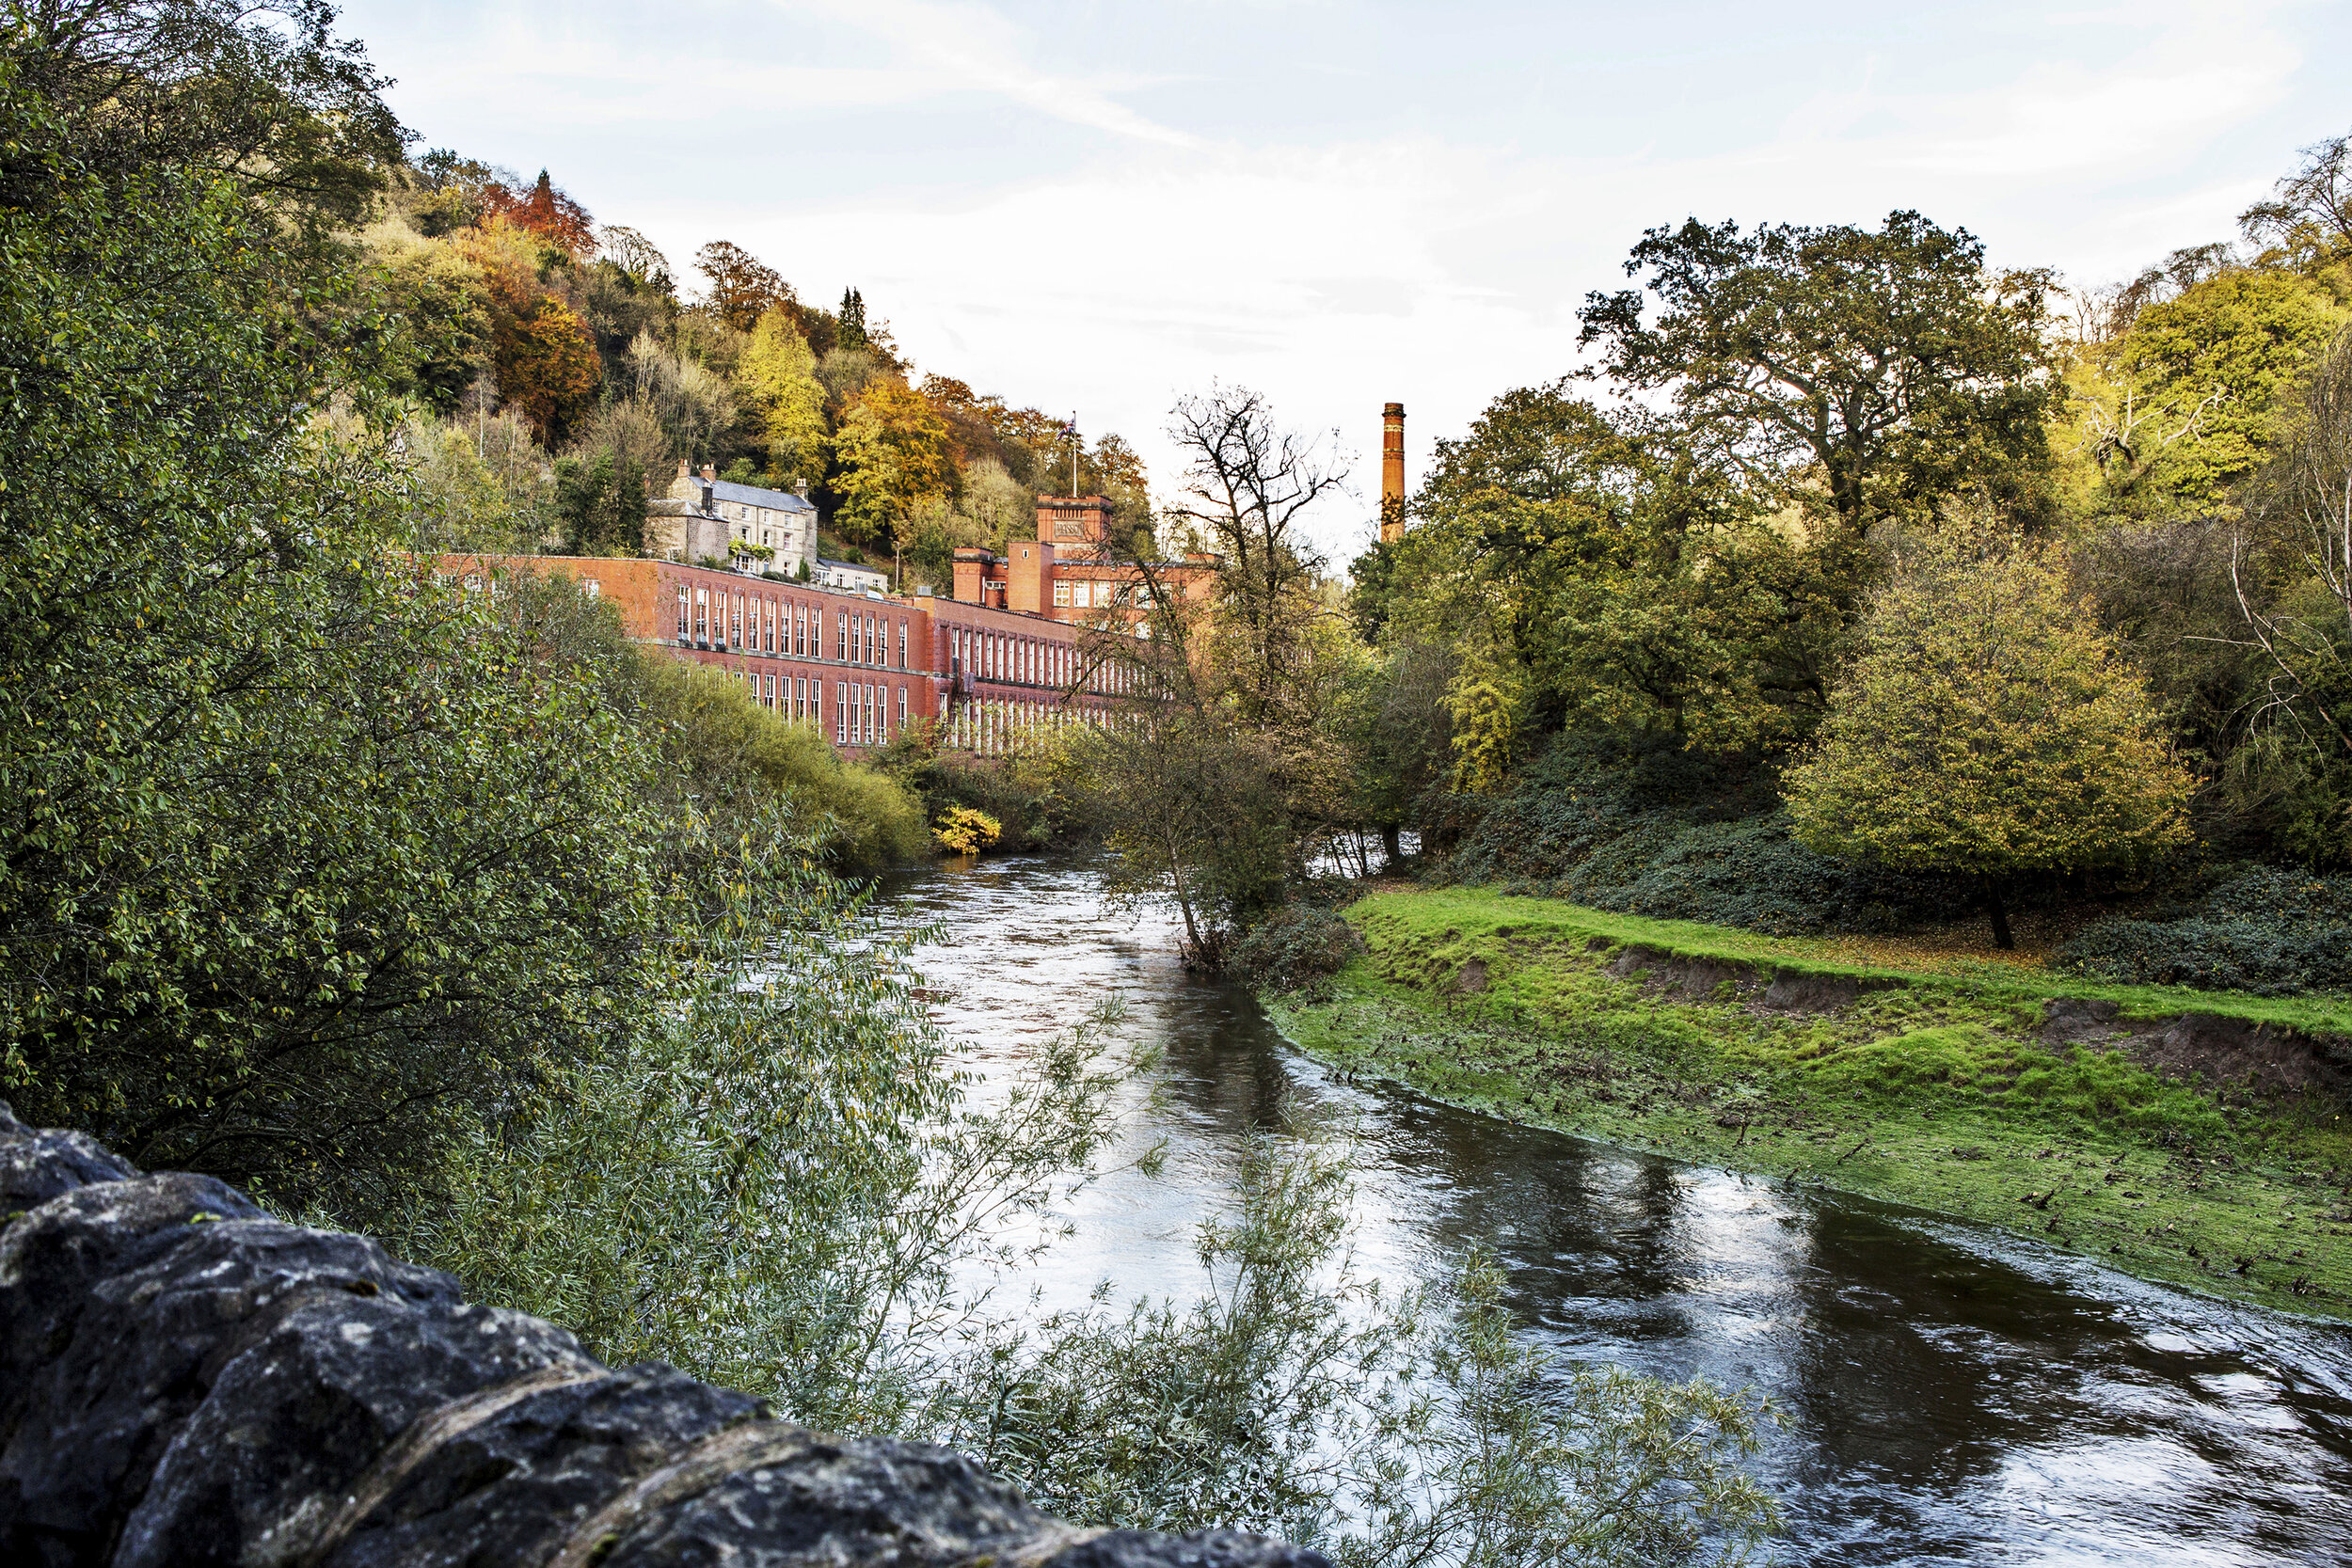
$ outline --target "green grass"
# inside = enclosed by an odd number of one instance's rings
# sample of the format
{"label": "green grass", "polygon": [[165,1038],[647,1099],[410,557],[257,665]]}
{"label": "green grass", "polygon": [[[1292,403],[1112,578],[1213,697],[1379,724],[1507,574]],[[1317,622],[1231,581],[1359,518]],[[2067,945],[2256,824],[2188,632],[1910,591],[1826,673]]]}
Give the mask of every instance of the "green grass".
{"label": "green grass", "polygon": [[[2352,1033],[2352,1009],[2341,999],[2269,999],[2079,982],[1999,964],[1925,972],[1852,959],[1824,943],[1600,911],[1550,900],[1448,890],[1373,895],[1348,911],[1369,946],[1317,999],[1270,998],[1279,1023],[1295,1042],[1352,1072],[1393,1077],[1454,1102],[1681,1158],[1862,1193],[2022,1230],[2151,1277],[2305,1312],[2352,1318],[2352,1125],[2339,1101],[2164,1076],[2107,1045],[2045,1045],[2036,1035],[2043,1003],[2054,996],[2113,1000],[2129,1019],[2210,1013],[2321,1033]],[[1627,946],[1744,967],[1696,999],[1607,971]],[[1771,975],[1794,973],[1876,982],[1849,1004],[1820,1013],[1770,1013],[1756,1004]]]}

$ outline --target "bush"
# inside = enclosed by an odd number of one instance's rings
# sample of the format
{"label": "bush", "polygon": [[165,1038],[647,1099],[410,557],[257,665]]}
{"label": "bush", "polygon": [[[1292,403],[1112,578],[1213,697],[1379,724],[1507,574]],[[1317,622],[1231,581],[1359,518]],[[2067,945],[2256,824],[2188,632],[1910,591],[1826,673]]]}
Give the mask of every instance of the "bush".
{"label": "bush", "polygon": [[2058,967],[2107,979],[2286,995],[2317,990],[2352,990],[2352,877],[2324,877],[2277,868],[2259,868],[2239,873],[2169,917],[2105,920],[2087,927],[2061,946],[2054,958]]}
{"label": "bush", "polygon": [[1001,836],[1001,825],[997,819],[972,808],[953,804],[942,813],[932,831],[934,837],[943,847],[953,853],[970,855],[995,844]]}
{"label": "bush", "polygon": [[1366,947],[1360,936],[1335,909],[1294,903],[1279,910],[1248,930],[1229,951],[1228,964],[1237,976],[1256,986],[1279,990],[1320,992],[1330,975]]}
{"label": "bush", "polygon": [[1081,827],[1064,782],[1064,768],[1057,748],[1049,748],[1007,758],[979,758],[939,751],[936,724],[910,725],[875,758],[874,765],[919,799],[923,812],[933,822],[959,809],[967,809],[996,822],[999,832],[992,846],[1003,851],[1036,852],[1069,844],[1080,836]]}
{"label": "bush", "polygon": [[1604,749],[1582,737],[1562,737],[1517,789],[1484,805],[1442,871],[1451,881],[1501,884],[1516,892],[1561,897],[1602,909],[1738,927],[1778,936],[1889,929],[1918,916],[1973,905],[1974,895],[1947,878],[1888,873],[1811,850],[1794,840],[1768,772],[1720,768],[1678,750]]}
{"label": "bush", "polygon": [[752,701],[742,684],[723,672],[641,653],[636,658],[634,696],[642,711],[660,729],[674,785],[694,794],[702,810],[723,809],[734,797],[783,796],[825,846],[828,860],[842,867],[868,867],[926,858],[932,848],[922,806],[908,790],[877,768],[842,759],[815,726],[788,722]]}

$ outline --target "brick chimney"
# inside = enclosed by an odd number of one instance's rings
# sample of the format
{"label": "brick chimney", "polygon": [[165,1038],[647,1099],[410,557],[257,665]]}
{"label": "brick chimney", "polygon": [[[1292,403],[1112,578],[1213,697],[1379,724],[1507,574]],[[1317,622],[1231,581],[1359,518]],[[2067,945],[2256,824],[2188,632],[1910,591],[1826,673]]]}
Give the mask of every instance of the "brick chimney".
{"label": "brick chimney", "polygon": [[714,465],[707,463],[701,469],[701,477],[706,485],[715,483],[717,476]]}
{"label": "brick chimney", "polygon": [[1390,402],[1383,406],[1382,486],[1380,512],[1380,542],[1392,543],[1401,538],[1405,525],[1405,499],[1406,494],[1404,432],[1405,408],[1401,403]]}

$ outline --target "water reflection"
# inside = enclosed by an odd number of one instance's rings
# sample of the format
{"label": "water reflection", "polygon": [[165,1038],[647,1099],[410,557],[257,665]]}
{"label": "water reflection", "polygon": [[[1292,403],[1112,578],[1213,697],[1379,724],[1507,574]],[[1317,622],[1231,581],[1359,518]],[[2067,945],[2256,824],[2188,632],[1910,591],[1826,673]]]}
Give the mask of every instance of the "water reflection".
{"label": "water reflection", "polygon": [[1474,1239],[1494,1242],[1510,1274],[1509,1303],[1528,1330],[1569,1357],[1603,1359],[1670,1378],[1700,1374],[1770,1392],[1784,1415],[1759,1469],[1789,1506],[1791,1557],[1810,1563],[2340,1563],[2352,1538],[2352,1334],[2151,1287],[2021,1241],[1883,1207],[1669,1163],[1439,1106],[1400,1090],[1345,1085],[1283,1046],[1248,995],[1184,976],[1165,922],[1106,912],[1085,866],[1027,860],[928,874],[889,889],[912,917],[943,921],[952,939],[922,955],[941,1022],[980,1065],[1009,1059],[1114,991],[1164,1053],[1156,1099],[1134,1136],[1167,1140],[1172,1156],[1158,1179],[1121,1172],[1084,1195],[1040,1285],[1045,1306],[1075,1305],[1105,1276],[1122,1297],[1192,1289],[1191,1226],[1221,1196],[1241,1136],[1276,1124],[1289,1096],[1351,1113],[1364,1130],[1359,1257],[1391,1277],[1438,1270]]}

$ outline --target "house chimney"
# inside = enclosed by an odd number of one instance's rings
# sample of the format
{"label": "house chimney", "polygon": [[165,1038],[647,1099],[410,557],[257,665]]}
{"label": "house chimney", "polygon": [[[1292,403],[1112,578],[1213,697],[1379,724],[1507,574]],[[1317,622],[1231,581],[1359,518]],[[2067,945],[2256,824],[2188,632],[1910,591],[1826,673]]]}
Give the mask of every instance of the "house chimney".
{"label": "house chimney", "polygon": [[691,471],[689,458],[681,457],[678,462],[676,478],[682,481],[688,479]]}
{"label": "house chimney", "polygon": [[717,477],[714,464],[706,463],[701,469],[701,477],[706,485],[715,483]]}
{"label": "house chimney", "polygon": [[1405,474],[1404,430],[1405,410],[1401,403],[1390,402],[1383,408],[1382,487],[1379,531],[1380,541],[1385,544],[1400,539],[1404,531],[1406,484]]}

